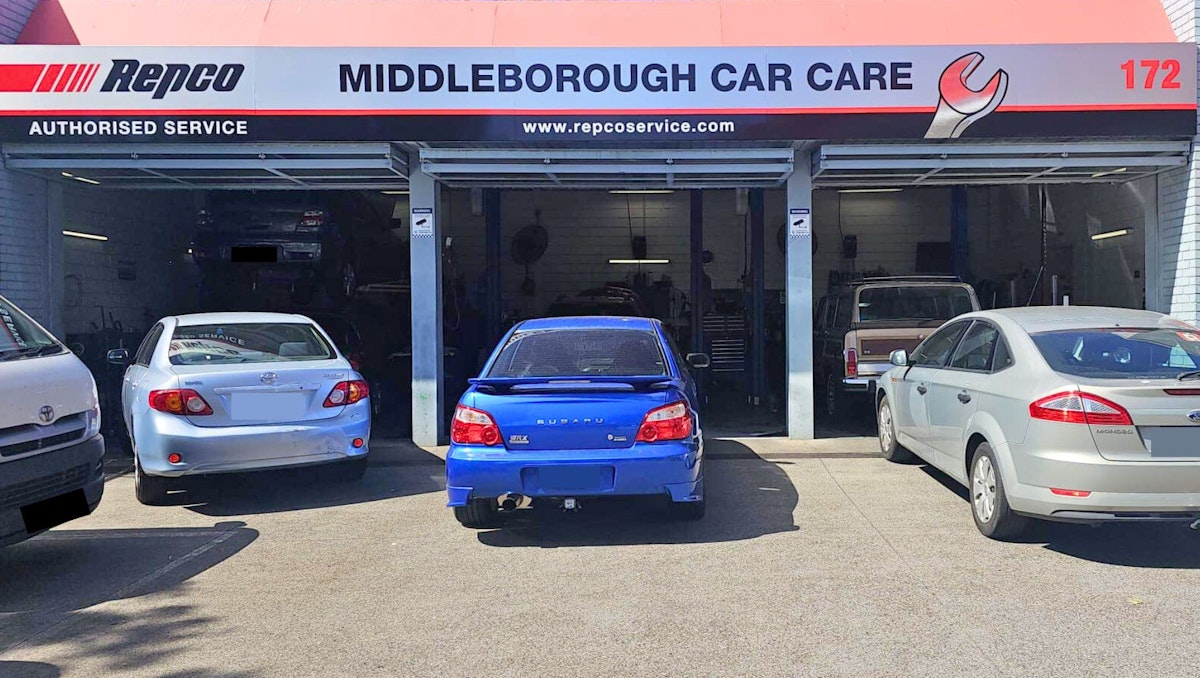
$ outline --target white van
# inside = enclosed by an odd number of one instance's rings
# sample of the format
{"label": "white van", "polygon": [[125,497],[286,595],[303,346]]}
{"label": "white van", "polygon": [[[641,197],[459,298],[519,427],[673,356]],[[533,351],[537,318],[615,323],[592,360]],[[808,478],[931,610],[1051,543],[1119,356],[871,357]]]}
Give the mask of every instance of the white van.
{"label": "white van", "polygon": [[65,522],[91,513],[101,501],[104,483],[103,463],[104,441],[100,432],[101,418],[96,387],[92,375],[76,355],[4,297],[0,296],[0,546],[16,543]]}

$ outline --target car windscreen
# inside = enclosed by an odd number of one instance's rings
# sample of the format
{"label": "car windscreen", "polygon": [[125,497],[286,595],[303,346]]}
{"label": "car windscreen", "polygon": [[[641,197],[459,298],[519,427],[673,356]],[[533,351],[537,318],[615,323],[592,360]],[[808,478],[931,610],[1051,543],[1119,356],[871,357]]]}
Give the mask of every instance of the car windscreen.
{"label": "car windscreen", "polygon": [[1173,379],[1183,373],[1200,369],[1200,335],[1181,329],[1091,328],[1042,332],[1031,334],[1034,343],[1052,369],[1065,375],[1102,379]]}
{"label": "car windscreen", "polygon": [[619,376],[663,376],[667,375],[665,359],[657,335],[650,331],[626,329],[548,329],[517,332],[506,343],[486,376],[492,378]]}
{"label": "car windscreen", "polygon": [[63,351],[61,345],[52,337],[42,330],[27,316],[14,305],[0,297],[0,360],[38,355],[46,355]]}
{"label": "car windscreen", "polygon": [[283,362],[325,360],[335,357],[334,351],[314,326],[304,323],[236,323],[228,324],[194,325],[177,327],[172,335],[168,351],[169,360],[172,365],[198,365]]}
{"label": "car windscreen", "polygon": [[859,291],[859,322],[912,320],[921,321],[944,321],[974,310],[969,293],[965,288],[957,286],[897,286],[893,287],[868,287]]}

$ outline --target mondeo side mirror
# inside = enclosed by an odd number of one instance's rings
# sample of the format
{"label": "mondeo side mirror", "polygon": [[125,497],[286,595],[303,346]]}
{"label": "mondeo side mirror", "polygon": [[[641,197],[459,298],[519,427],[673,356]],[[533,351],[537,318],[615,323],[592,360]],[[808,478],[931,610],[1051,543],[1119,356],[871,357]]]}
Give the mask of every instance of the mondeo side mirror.
{"label": "mondeo side mirror", "polygon": [[114,349],[107,352],[107,361],[112,364],[124,366],[130,364],[130,355],[127,349],[121,348],[123,349]]}
{"label": "mondeo side mirror", "polygon": [[686,361],[690,367],[700,369],[708,368],[710,365],[710,359],[707,354],[699,353],[691,353],[686,356]]}
{"label": "mondeo side mirror", "polygon": [[902,349],[891,352],[889,359],[890,363],[895,366],[902,367],[907,366],[908,362],[908,355],[906,351]]}

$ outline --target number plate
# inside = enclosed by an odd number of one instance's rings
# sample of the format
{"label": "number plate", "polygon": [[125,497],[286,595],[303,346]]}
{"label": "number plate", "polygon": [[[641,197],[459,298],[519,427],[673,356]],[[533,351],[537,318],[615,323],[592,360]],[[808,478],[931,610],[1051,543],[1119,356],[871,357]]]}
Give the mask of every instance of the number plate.
{"label": "number plate", "polygon": [[270,246],[235,246],[231,248],[231,262],[236,263],[278,263],[278,251],[276,247]]}
{"label": "number plate", "polygon": [[231,400],[232,419],[242,421],[265,421],[276,422],[295,421],[303,418],[307,403],[307,396],[303,393],[233,393]]}
{"label": "number plate", "polygon": [[1152,457],[1200,457],[1200,427],[1185,427],[1147,427],[1142,429],[1145,440]]}

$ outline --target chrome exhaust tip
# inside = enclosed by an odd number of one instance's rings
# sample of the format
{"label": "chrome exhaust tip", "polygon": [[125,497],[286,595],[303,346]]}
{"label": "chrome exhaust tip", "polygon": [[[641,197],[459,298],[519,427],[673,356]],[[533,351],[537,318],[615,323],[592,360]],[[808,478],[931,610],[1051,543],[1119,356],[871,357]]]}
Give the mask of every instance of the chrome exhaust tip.
{"label": "chrome exhaust tip", "polygon": [[505,511],[512,511],[529,507],[532,503],[532,499],[526,496],[515,493],[506,493],[499,496],[497,500],[500,510]]}

